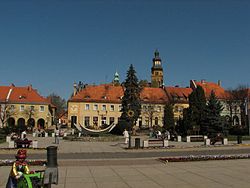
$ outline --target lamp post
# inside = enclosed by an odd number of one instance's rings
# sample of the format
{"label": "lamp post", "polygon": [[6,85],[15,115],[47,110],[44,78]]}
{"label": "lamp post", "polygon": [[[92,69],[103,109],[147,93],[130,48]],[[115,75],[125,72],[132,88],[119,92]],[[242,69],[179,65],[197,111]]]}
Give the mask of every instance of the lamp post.
{"label": "lamp post", "polygon": [[129,148],[133,147],[131,145],[131,139],[132,129],[133,123],[134,111],[132,110],[128,110],[127,114],[129,122],[128,121],[129,125],[129,141],[128,148]]}

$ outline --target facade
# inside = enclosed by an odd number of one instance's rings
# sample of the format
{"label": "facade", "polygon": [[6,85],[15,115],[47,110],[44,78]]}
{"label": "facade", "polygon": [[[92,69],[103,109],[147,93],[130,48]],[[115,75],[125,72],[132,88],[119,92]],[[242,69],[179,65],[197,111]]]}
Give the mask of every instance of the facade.
{"label": "facade", "polygon": [[99,129],[100,127],[104,127],[113,123],[118,123],[118,119],[121,114],[120,109],[121,111],[121,101],[123,94],[123,86],[115,86],[111,84],[103,84],[105,85],[91,86],[87,85],[80,91],[73,96],[68,102],[68,121],[70,126],[72,126],[76,123],[88,127],[95,129]]}
{"label": "facade", "polygon": [[175,122],[176,122],[181,118],[183,118],[183,111],[184,109],[189,107],[188,96],[192,93],[192,89],[190,88],[182,88],[177,86],[175,87],[165,87],[165,90],[168,96],[170,103],[173,104],[174,116]]}
{"label": "facade", "polygon": [[0,115],[1,119],[0,123],[0,127],[7,126],[24,126],[28,128],[28,129],[32,129],[37,127],[44,128],[49,128],[53,124],[55,111],[56,110],[55,106],[51,104],[49,100],[39,95],[37,91],[30,86],[24,87],[17,87],[12,84],[11,86],[0,86]]}
{"label": "facade", "polygon": [[139,121],[137,121],[137,126],[142,127],[144,127],[163,126],[164,108],[168,101],[169,101],[165,91],[164,88],[160,88],[144,87],[140,94],[142,108],[141,109],[141,116],[139,117]]}
{"label": "facade", "polygon": [[196,88],[198,85],[202,87],[205,93],[206,98],[208,99],[212,91],[216,93],[215,94],[217,98],[221,103],[223,106],[223,110],[221,113],[222,116],[226,117],[226,118],[228,121],[231,117],[232,119],[232,125],[240,125],[241,123],[241,110],[239,104],[235,101],[230,100],[230,94],[225,90],[221,86],[221,81],[218,81],[218,83],[208,82],[204,80],[199,81],[191,80],[190,83],[190,87],[192,88]]}
{"label": "facade", "polygon": [[163,81],[163,69],[161,59],[159,55],[159,52],[156,50],[154,54],[153,63],[151,70],[151,86],[154,87],[162,87],[164,82]]}

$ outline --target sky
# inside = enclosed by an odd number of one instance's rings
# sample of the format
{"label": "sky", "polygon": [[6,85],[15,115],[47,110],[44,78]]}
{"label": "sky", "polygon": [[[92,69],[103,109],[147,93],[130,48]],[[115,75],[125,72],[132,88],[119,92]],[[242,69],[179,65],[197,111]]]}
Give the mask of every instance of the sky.
{"label": "sky", "polygon": [[54,93],[67,100],[73,92],[73,83],[81,81],[85,84],[97,84],[110,83],[116,71],[119,73],[121,82],[126,79],[126,74],[130,64],[134,65],[138,79],[151,81],[151,68],[155,49],[159,51],[164,71],[164,86],[173,86],[188,87],[191,79],[198,80],[204,79],[210,82],[221,80],[222,85],[225,89],[235,88],[239,85],[250,86],[250,0],[244,0],[59,0],[0,0],[0,85],[8,85],[12,83],[18,86],[27,86],[31,84],[41,95],[46,96]]}

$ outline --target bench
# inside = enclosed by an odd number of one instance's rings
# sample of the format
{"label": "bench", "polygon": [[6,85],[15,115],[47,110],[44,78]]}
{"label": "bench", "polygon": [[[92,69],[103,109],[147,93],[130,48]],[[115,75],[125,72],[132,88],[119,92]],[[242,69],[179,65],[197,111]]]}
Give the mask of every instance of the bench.
{"label": "bench", "polygon": [[14,147],[17,148],[29,148],[32,142],[32,140],[15,140],[14,143]]}
{"label": "bench", "polygon": [[190,135],[186,137],[186,142],[203,142],[204,140],[204,136],[202,135]]}
{"label": "bench", "polygon": [[167,147],[168,145],[168,140],[160,139],[150,139],[143,142],[143,147]]}

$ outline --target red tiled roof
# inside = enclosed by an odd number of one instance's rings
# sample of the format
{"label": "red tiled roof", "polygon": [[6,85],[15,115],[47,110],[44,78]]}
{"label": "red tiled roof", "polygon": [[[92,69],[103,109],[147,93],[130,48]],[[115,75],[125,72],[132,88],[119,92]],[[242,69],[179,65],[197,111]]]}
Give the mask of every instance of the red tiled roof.
{"label": "red tiled roof", "polygon": [[147,102],[160,104],[161,103],[166,103],[168,100],[167,96],[164,90],[165,89],[159,88],[154,88],[148,87],[144,87],[140,94],[140,97],[143,102],[147,103]]}
{"label": "red tiled roof", "polygon": [[190,88],[174,87],[165,87],[165,89],[168,94],[170,98],[171,99],[173,100],[176,96],[177,100],[183,101],[186,101],[187,103],[188,99],[188,96],[192,93],[192,89]]}
{"label": "red tiled roof", "polygon": [[11,86],[0,86],[0,102],[2,102],[6,101],[7,97],[9,97],[8,100],[9,103],[32,103],[45,104],[49,104],[49,103],[46,98],[45,98],[38,94],[38,92],[30,86],[24,87],[16,87],[13,85]]}
{"label": "red tiled roof", "polygon": [[[121,100],[124,94],[124,90],[122,86],[115,86],[107,84],[103,84],[105,85],[91,86],[87,86],[81,91],[71,98],[69,101],[75,102],[79,101],[80,102],[95,102],[116,103],[121,103]],[[167,97],[164,90],[160,88],[156,88],[144,87],[140,94],[140,97],[142,101],[147,102],[149,101],[153,103],[164,103],[167,101]]]}
{"label": "red tiled roof", "polygon": [[102,84],[104,85],[93,86],[89,85],[87,86],[82,90],[70,99],[69,101],[74,101],[91,102],[95,102],[120,103],[121,99],[121,98],[123,95],[123,90],[122,86],[115,86],[107,84]]}
{"label": "red tiled roof", "polygon": [[205,93],[205,97],[206,95],[207,99],[210,95],[212,91],[214,91],[217,98],[222,99],[228,98],[227,97],[228,95],[224,89],[225,88],[223,88],[217,84],[212,82],[208,82],[204,81],[205,82],[199,82],[195,81],[195,83],[198,87],[198,85],[202,87]]}

